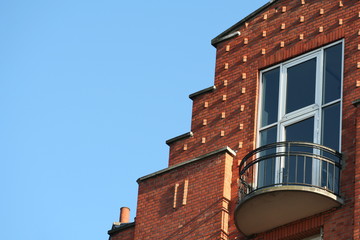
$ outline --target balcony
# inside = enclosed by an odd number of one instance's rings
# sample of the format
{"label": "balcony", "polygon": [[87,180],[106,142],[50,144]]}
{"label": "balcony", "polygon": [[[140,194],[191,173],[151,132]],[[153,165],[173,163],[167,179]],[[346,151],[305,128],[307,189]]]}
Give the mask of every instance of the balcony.
{"label": "balcony", "polygon": [[266,231],[297,220],[307,217],[341,206],[343,202],[339,195],[339,183],[341,164],[341,154],[334,150],[317,144],[301,142],[279,142],[260,147],[252,151],[244,157],[240,165],[240,196],[239,203],[235,211],[235,223],[238,229],[247,236]]}

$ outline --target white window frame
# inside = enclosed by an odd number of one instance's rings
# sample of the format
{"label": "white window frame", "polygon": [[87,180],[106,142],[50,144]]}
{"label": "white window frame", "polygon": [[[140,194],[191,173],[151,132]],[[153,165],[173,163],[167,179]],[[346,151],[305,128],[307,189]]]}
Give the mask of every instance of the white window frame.
{"label": "white window frame", "polygon": [[[258,117],[257,124],[258,125],[256,146],[260,147],[260,132],[264,130],[277,126],[277,142],[285,141],[285,127],[313,116],[314,118],[314,143],[319,144],[321,143],[322,113],[325,108],[336,103],[340,103],[340,116],[342,116],[343,87],[344,61],[344,40],[342,39],[308,53],[260,71],[259,74],[260,85],[259,83]],[[286,79],[287,69],[291,67],[304,62],[313,58],[317,58],[316,66],[315,103],[286,114]],[[341,83],[340,98],[322,105],[323,97],[324,60],[324,53],[326,49],[340,43],[342,44],[341,75],[342,78]],[[264,127],[260,127],[261,125],[262,94],[263,84],[262,78],[264,73],[274,69],[279,67],[279,88],[278,111],[278,117],[277,122],[268,125]],[[284,166],[283,161],[277,160],[275,164],[275,184],[282,183],[282,170]],[[320,165],[318,161],[314,161],[313,166],[313,176],[316,176],[319,171]],[[257,168],[253,184],[257,189],[258,177],[258,170]],[[341,152],[341,138],[342,120],[340,120],[339,149]],[[313,185],[319,185],[321,179],[312,177]]]}

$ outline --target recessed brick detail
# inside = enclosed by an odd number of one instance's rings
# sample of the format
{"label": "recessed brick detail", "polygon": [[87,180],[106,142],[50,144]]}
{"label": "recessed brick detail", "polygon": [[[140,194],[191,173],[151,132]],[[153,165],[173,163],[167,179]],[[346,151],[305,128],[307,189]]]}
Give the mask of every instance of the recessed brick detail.
{"label": "recessed brick detail", "polygon": [[135,239],[221,239],[221,232],[229,233],[228,225],[221,224],[226,220],[228,223],[229,211],[229,203],[228,199],[232,196],[228,186],[232,179],[233,157],[225,151],[220,153],[206,157],[201,160],[185,165],[139,182],[139,190],[135,232]]}

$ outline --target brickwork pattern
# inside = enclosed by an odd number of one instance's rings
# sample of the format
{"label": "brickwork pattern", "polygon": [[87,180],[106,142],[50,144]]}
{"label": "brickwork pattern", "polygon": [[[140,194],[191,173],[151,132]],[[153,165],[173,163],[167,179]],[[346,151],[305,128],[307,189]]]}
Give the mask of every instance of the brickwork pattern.
{"label": "brickwork pattern", "polygon": [[[354,122],[356,120],[355,109],[351,102],[359,98],[359,90],[356,86],[359,78],[359,71],[356,64],[360,61],[358,46],[360,42],[359,30],[360,26],[360,21],[359,17],[360,7],[359,1],[351,0],[341,2],[336,0],[324,1],[309,1],[286,0],[278,1],[251,19],[237,30],[241,32],[241,36],[217,44],[217,52],[215,81],[216,91],[199,96],[194,99],[192,125],[193,138],[185,139],[171,146],[170,155],[170,164],[178,163],[189,157],[226,145],[239,151],[234,161],[239,162],[244,155],[255,147],[259,75],[259,71],[278,63],[282,62],[341,39],[345,40],[342,135],[342,151],[344,155],[344,164],[341,181],[341,195],[345,200],[345,206],[338,210],[326,214],[324,225],[324,239],[359,239],[359,229],[353,236],[354,200],[354,178],[355,146],[354,142],[356,129]],[[234,163],[232,199],[230,209],[234,210],[236,206],[237,193],[238,169]],[[232,233],[231,237],[245,238],[238,233],[231,218],[229,225]],[[180,147],[184,142],[189,147],[185,154]],[[205,137],[208,141],[204,144],[200,144],[199,137]],[[225,112],[226,116],[224,120],[220,118],[221,112]],[[208,125],[202,125],[203,119],[207,119]],[[225,132],[223,138],[218,134],[221,130]],[[208,102],[210,107],[204,108],[204,102]],[[221,100],[226,94],[226,101]],[[241,112],[241,105],[245,106]],[[262,239],[267,239],[264,234]],[[244,87],[246,92],[242,93]],[[360,193],[360,189],[355,192]],[[291,231],[282,227],[286,231]]]}
{"label": "brickwork pattern", "polygon": [[[322,227],[325,240],[360,239],[360,152],[356,146],[360,141],[360,114],[352,102],[360,98],[360,0],[282,0],[276,2],[254,16],[234,31],[240,31],[241,35],[217,44],[217,53],[215,75],[216,90],[193,97],[192,120],[191,129],[193,136],[170,143],[169,167],[226,146],[237,151],[237,155],[233,159],[231,178],[226,181],[231,195],[228,208],[229,216],[227,238],[243,240],[248,239],[236,230],[232,215],[238,200],[238,165],[242,158],[256,146],[257,112],[259,85],[259,71],[321,47],[341,39],[344,39],[344,67],[342,117],[342,140],[343,168],[341,174],[341,196],[346,203],[340,208],[275,229],[266,233],[258,234],[254,239],[272,240],[299,239],[318,233]],[[178,239],[219,239],[220,224],[219,226],[220,213],[216,212],[220,209],[224,193],[222,189],[224,178],[224,164],[217,164],[218,159],[212,159],[186,167],[178,171],[140,183],[135,239],[176,239],[176,235],[184,237]],[[173,210],[173,189],[175,184],[184,180],[184,178],[189,178],[189,205]],[[195,231],[201,221],[203,228]],[[203,235],[197,235],[200,231],[204,231]],[[204,216],[212,216],[211,220]],[[154,238],[147,238],[149,234]]]}
{"label": "brickwork pattern", "polygon": [[[136,222],[135,239],[227,239],[228,232],[227,225],[228,219],[224,226],[223,219],[229,217],[228,206],[231,189],[226,186],[230,180],[226,180],[225,174],[228,174],[231,179],[232,156],[226,153],[219,153],[218,155],[212,156],[199,161],[176,169],[146,180],[139,183],[139,187],[138,204]],[[183,204],[184,194],[184,187],[187,180],[188,186],[186,199],[186,205]]]}

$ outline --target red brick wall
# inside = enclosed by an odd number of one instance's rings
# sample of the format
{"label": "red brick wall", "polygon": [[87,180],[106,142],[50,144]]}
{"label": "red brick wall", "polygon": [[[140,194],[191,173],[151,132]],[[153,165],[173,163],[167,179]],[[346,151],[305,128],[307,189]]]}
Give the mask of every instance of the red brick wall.
{"label": "red brick wall", "polygon": [[[360,203],[354,203],[355,198],[359,200],[360,192],[360,164],[356,157],[360,153],[356,146],[360,126],[355,107],[351,103],[360,97],[359,89],[356,85],[360,78],[360,69],[356,66],[360,60],[360,53],[358,49],[360,24],[360,0],[305,0],[305,5],[299,0],[281,0],[271,5],[239,27],[241,35],[218,44],[215,75],[215,85],[217,89],[194,97],[193,102],[191,130],[194,136],[170,143],[169,167],[226,146],[238,151],[233,160],[231,183],[227,183],[231,189],[229,231],[229,239],[246,239],[236,228],[232,216],[238,200],[238,162],[255,147],[259,75],[259,70],[266,68],[343,38],[345,43],[343,101],[342,138],[343,168],[341,174],[341,196],[345,203],[341,208],[331,211],[278,228],[266,233],[259,234],[255,239],[297,239],[309,236],[323,227],[325,240],[360,239]],[[223,193],[224,174],[220,169],[224,168],[223,156],[216,156],[178,169],[140,183],[135,236],[136,239],[219,239],[220,219],[219,210]],[[185,179],[189,179],[189,201],[188,205],[173,209],[173,196],[175,183],[180,183],[179,192]],[[304,16],[304,22],[300,22],[300,16]],[[246,37],[249,44],[243,44]],[[281,24],[285,24],[285,29],[281,29]],[[322,8],[325,14],[319,13]],[[324,32],[318,31],[321,26]],[[268,19],[263,19],[266,13]],[[284,47],[279,46],[284,41]],[[248,61],[243,61],[245,55]],[[266,30],[266,36],[262,35]],[[303,39],[299,39],[302,33]],[[265,48],[265,54],[261,53]],[[338,5],[341,1],[343,6]]]}
{"label": "red brick wall", "polygon": [[354,170],[355,177],[354,180],[355,184],[354,189],[355,194],[354,195],[355,206],[354,207],[354,239],[360,239],[360,197],[359,199],[360,193],[360,142],[360,111],[359,106],[357,106],[356,115],[357,113],[356,126],[356,140],[355,138],[356,144],[356,150]]}
{"label": "red brick wall", "polygon": [[[350,103],[360,97],[359,90],[356,86],[356,81],[360,80],[356,62],[360,61],[358,46],[360,39],[358,32],[360,28],[360,2],[354,0],[342,1],[342,8],[338,0],[318,1],[312,1],[306,0],[304,5],[298,0],[285,0],[276,2],[238,28],[242,35],[217,45],[217,53],[215,79],[216,90],[196,97],[193,103],[192,132],[195,134],[192,138],[184,139],[171,145],[169,165],[178,163],[190,158],[226,145],[238,151],[233,170],[231,211],[236,207],[238,170],[236,164],[245,154],[253,149],[255,145],[257,110],[258,80],[259,70],[263,69],[292,58],[340,39],[345,39],[345,59],[344,70],[342,136],[342,151],[344,155],[344,164],[341,181],[341,194],[346,204],[340,209],[324,214],[324,235],[326,239],[359,239],[359,230],[355,230],[358,234],[353,236],[354,198],[355,193],[359,194],[360,190],[354,191],[355,134],[356,126],[353,122],[356,120],[355,107]],[[232,236],[242,238],[236,229],[231,218],[230,225]],[[304,22],[300,22],[300,16],[304,16]],[[248,38],[248,44],[244,44],[244,38]],[[243,56],[247,56],[247,62],[243,61]],[[182,149],[185,143],[188,150]],[[320,9],[324,10],[324,14],[320,14]],[[280,28],[284,22],[285,29]],[[283,40],[284,47],[279,46]],[[208,124],[203,125],[204,118]],[[323,32],[318,31],[323,26]],[[203,106],[208,101],[208,107]],[[225,119],[220,115],[225,113]],[[221,130],[226,134],[221,136]],[[262,32],[266,30],[266,37]],[[303,33],[303,40],[299,35]],[[261,50],[265,48],[265,55]],[[246,78],[242,79],[245,72]],[[244,106],[243,112],[240,105]],[[267,13],[267,19],[263,18]],[[359,212],[359,206],[355,211]],[[204,137],[206,142],[202,143]]]}
{"label": "red brick wall", "polygon": [[[242,122],[248,122],[245,136],[242,136],[247,144],[238,152],[237,157],[242,158],[252,147],[255,140],[254,130],[256,114],[257,91],[259,70],[302,54],[306,52],[343,38],[345,39],[344,91],[343,104],[343,117],[342,150],[345,159],[341,182],[341,194],[346,204],[338,210],[324,214],[324,239],[353,239],[354,163],[354,150],[355,128],[354,121],[356,120],[355,109],[351,102],[359,98],[359,91],[356,87],[356,81],[360,75],[357,68],[358,52],[357,45],[360,41],[358,34],[360,26],[359,14],[360,6],[359,1],[342,1],[344,6],[339,8],[339,1],[307,1],[303,6],[300,1],[279,1],[249,21],[247,26],[243,26],[239,29],[242,35],[227,42],[220,43],[217,48],[216,85],[221,85],[226,79],[229,84],[227,88],[229,93],[233,94],[241,104],[245,104],[247,111]],[[270,233],[262,235],[259,239],[286,239],[284,232],[289,234],[294,231],[294,226],[290,225],[277,230],[277,237],[271,238]],[[237,93],[242,86],[247,89],[245,98]],[[241,80],[241,73],[246,73],[246,80]],[[304,16],[305,20],[302,24],[299,20],[300,16]],[[325,29],[323,33],[318,32],[321,25]],[[280,47],[281,40],[285,42],[285,48]],[[249,43],[244,45],[244,38],[248,38]],[[320,9],[324,9],[324,15],[319,15]],[[229,63],[229,69],[224,69],[225,63]],[[225,51],[227,45],[230,45],[230,52]],[[281,30],[281,23],[285,23],[285,29]],[[304,39],[300,40],[299,35],[304,33]],[[266,49],[266,55],[261,54],[262,49]],[[339,19],[343,19],[343,24],[339,26]],[[247,62],[243,62],[243,56],[247,56]],[[268,19],[264,21],[264,14],[267,14]],[[286,11],[282,13],[282,7],[286,7]],[[262,36],[263,31],[266,31],[266,37]],[[237,235],[235,226],[232,231]],[[360,239],[357,234],[354,239]],[[307,222],[313,221],[310,217]],[[234,193],[233,199],[237,199]],[[240,234],[239,239],[243,239]],[[231,90],[229,86],[233,86]]]}
{"label": "red brick wall", "polygon": [[[228,198],[230,197],[230,188],[225,188],[226,174],[230,174],[231,180],[231,171],[232,157],[228,154],[224,152],[206,158],[147,179],[139,183],[139,187],[138,204],[136,222],[135,239],[221,239],[224,230],[226,235],[227,227],[222,223],[222,219],[226,219]],[[185,181],[188,181],[188,192],[185,205],[183,205],[183,200],[185,196],[184,189]],[[174,209],[175,184],[178,184],[176,199],[176,205]]]}

